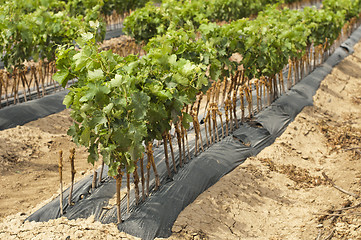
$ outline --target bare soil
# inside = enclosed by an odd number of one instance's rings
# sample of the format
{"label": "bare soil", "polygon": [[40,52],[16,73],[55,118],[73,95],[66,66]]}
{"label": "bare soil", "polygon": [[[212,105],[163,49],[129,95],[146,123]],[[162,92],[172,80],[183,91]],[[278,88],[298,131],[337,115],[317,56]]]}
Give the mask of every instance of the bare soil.
{"label": "bare soil", "polygon": [[[173,233],[170,239],[361,239],[361,209],[357,205],[361,200],[357,197],[361,195],[361,44],[355,46],[355,53],[340,63],[324,81],[314,98],[314,106],[306,107],[289,126],[283,135],[278,138],[275,143],[261,152],[258,156],[249,159],[202,194],[180,214],[172,229]],[[76,148],[76,160],[77,180],[93,170],[93,166],[87,163],[85,149],[76,147],[71,141],[66,132],[71,123],[68,110],[21,126],[0,132],[0,227],[0,239],[132,239],[134,238],[118,231],[115,224],[103,225],[91,218],[72,221],[63,218],[43,223],[23,222],[27,216],[59,194],[58,155],[60,150],[64,150],[64,184],[70,185],[70,164],[67,160],[70,148]],[[346,190],[347,194],[337,190],[322,174],[331,178],[336,186]]]}
{"label": "bare soil", "polygon": [[[306,107],[288,127],[286,131],[269,147],[265,149],[257,156],[249,159],[202,194],[180,214],[172,229],[173,235],[168,239],[361,239],[361,208],[359,196],[361,195],[361,47],[358,43],[353,55],[348,57],[334,69],[332,73],[323,82],[314,98],[314,106]],[[334,184],[349,193],[356,195],[355,197],[337,190],[322,174],[333,180]]]}

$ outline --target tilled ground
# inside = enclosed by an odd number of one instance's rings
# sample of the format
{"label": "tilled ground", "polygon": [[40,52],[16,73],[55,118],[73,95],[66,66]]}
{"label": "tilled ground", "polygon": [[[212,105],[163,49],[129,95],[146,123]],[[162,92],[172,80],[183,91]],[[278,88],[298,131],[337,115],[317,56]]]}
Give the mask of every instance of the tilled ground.
{"label": "tilled ground", "polygon": [[[344,60],[322,83],[320,88],[314,98],[314,106],[305,108],[289,126],[283,135],[278,138],[275,143],[261,152],[257,157],[253,157],[224,177],[200,196],[180,214],[173,228],[173,234],[169,239],[361,239],[361,202],[358,198],[361,194],[361,58],[361,47],[357,44],[355,53]],[[336,187],[343,189],[346,193],[339,191]],[[333,180],[334,187],[328,179]]]}
{"label": "tilled ground", "polygon": [[[361,96],[361,47],[359,43],[355,48],[355,53],[344,60],[323,82],[314,99],[314,106],[305,108],[280,138],[271,146],[263,150],[258,156],[249,159],[202,194],[180,214],[173,228],[172,239],[361,239],[361,209],[358,205],[361,201],[358,197],[361,193]],[[23,126],[0,132],[0,186],[2,190],[0,194],[0,239],[132,239],[132,237],[118,231],[115,224],[103,225],[90,219],[71,221],[63,218],[44,223],[24,222],[27,216],[46,202],[58,191],[58,178],[57,167],[58,151],[63,149],[68,157],[68,150],[74,146],[66,134],[66,130],[70,123],[68,111],[46,117]],[[77,177],[80,178],[93,168],[86,163],[86,151],[77,147],[76,159]],[[70,173],[64,180],[67,185],[70,180]],[[65,171],[69,171],[69,164],[65,164]],[[343,188],[344,192],[338,191],[336,187]],[[334,187],[326,177],[333,181]]]}

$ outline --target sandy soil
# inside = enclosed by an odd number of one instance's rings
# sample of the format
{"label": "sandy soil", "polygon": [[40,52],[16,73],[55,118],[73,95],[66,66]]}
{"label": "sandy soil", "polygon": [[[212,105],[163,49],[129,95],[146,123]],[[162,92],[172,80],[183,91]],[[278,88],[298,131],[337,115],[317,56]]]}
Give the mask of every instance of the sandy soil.
{"label": "sandy soil", "polygon": [[67,130],[71,123],[68,109],[58,114],[53,115],[29,123],[23,126],[5,130],[0,132],[0,186],[2,190],[0,193],[0,217],[30,210],[43,201],[58,193],[59,187],[58,163],[59,159],[59,151],[63,150],[64,166],[63,171],[64,184],[67,185],[71,182],[69,155],[70,148],[76,148],[75,166],[77,173],[76,175],[78,179],[84,177],[83,175],[94,167],[86,162],[87,154],[86,149],[78,148],[71,142],[71,138],[66,135]]}
{"label": "sandy soil", "polygon": [[326,180],[322,173],[332,179],[336,185],[349,192],[360,196],[361,188],[361,47],[359,43],[354,54],[343,61],[323,82],[314,99],[314,106],[305,108],[289,126],[283,135],[277,139],[275,143],[262,151],[259,155],[248,160],[202,194],[180,214],[173,228],[173,235],[169,239],[326,239],[330,236],[334,239],[361,239],[361,209],[357,208],[340,211],[335,210],[356,205],[360,202],[357,198],[339,191]]}
{"label": "sandy soil", "polygon": [[[314,98],[315,102],[314,106],[305,108],[280,138],[271,146],[265,149],[256,157],[249,159],[201,195],[180,214],[173,228],[173,234],[169,239],[317,239],[326,239],[332,232],[332,239],[361,239],[361,210],[357,207],[344,210],[339,209],[354,206],[360,202],[357,198],[341,192],[324,179],[323,172],[340,187],[351,193],[361,195],[361,95],[361,46],[359,43],[354,54],[343,61],[323,82],[321,87]],[[0,239],[133,239],[123,233],[119,233],[114,224],[102,225],[91,218],[82,220],[72,221],[63,218],[43,223],[24,223],[24,219],[31,213],[54,197],[58,192],[58,171],[57,166],[59,149],[64,151],[64,159],[68,159],[69,151],[74,145],[66,134],[66,130],[71,123],[68,110],[21,126],[0,132],[0,188]],[[92,166],[86,163],[86,151],[77,147],[76,156],[77,178],[81,178],[92,170]],[[64,182],[67,186],[70,181],[69,164],[66,160],[64,167]]]}

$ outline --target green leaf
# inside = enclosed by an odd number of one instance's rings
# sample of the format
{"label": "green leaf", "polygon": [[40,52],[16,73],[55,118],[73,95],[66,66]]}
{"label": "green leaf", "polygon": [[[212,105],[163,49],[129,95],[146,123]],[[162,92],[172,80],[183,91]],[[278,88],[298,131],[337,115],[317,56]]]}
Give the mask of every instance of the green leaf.
{"label": "green leaf", "polygon": [[87,146],[89,145],[90,139],[90,135],[91,133],[89,128],[84,128],[82,131],[80,138],[82,144],[86,145]]}
{"label": "green leaf", "polygon": [[123,76],[118,74],[116,74],[114,78],[114,80],[113,78],[110,82],[110,85],[112,88],[119,87],[124,83]]}
{"label": "green leaf", "polygon": [[103,110],[105,114],[109,114],[113,108],[114,107],[114,103],[109,103],[105,108],[104,106]]}
{"label": "green leaf", "polygon": [[189,81],[185,76],[184,78],[181,74],[177,73],[173,75],[173,77],[176,83],[180,84],[181,85],[186,86],[189,82]]}
{"label": "green leaf", "polygon": [[95,162],[98,161],[99,157],[98,152],[98,146],[95,144],[94,144],[90,146],[88,150],[89,153],[88,158],[88,162],[94,165]]}
{"label": "green leaf", "polygon": [[69,74],[69,70],[65,69],[63,70],[58,71],[53,75],[52,79],[56,81],[63,87],[65,87],[68,81],[68,79],[67,78]]}
{"label": "green leaf", "polygon": [[183,112],[182,125],[187,129],[190,127],[189,123],[192,122],[193,122],[193,120],[192,116],[187,113]]}
{"label": "green leaf", "polygon": [[104,76],[104,74],[102,70],[101,69],[97,69],[93,71],[88,71],[88,76],[89,80],[99,80],[103,78]]}
{"label": "green leaf", "polygon": [[64,97],[63,104],[67,107],[65,108],[69,108],[73,102],[73,95],[71,91],[69,94]]}
{"label": "green leaf", "polygon": [[144,118],[147,112],[147,108],[150,100],[150,98],[146,93],[140,92],[135,92],[132,96],[132,102],[131,107],[133,108],[134,118],[139,120]]}

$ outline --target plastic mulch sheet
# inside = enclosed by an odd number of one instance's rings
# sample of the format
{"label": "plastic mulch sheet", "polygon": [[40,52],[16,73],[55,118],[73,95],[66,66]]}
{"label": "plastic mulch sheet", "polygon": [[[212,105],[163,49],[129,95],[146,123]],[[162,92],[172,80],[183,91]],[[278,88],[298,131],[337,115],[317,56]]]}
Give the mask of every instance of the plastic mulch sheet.
{"label": "plastic mulch sheet", "polygon": [[[181,168],[177,166],[178,172],[172,174],[172,180],[168,177],[164,162],[164,155],[162,145],[155,149],[154,154],[158,171],[161,176],[161,187],[156,191],[151,191],[149,196],[137,206],[135,204],[134,193],[131,192],[130,213],[126,213],[127,208],[126,199],[123,199],[121,204],[124,222],[118,225],[119,230],[144,239],[153,239],[157,237],[167,237],[171,235],[171,229],[180,212],[197,198],[201,193],[214,184],[223,176],[231,171],[249,157],[257,154],[264,148],[272,144],[277,137],[282,134],[289,124],[305,106],[312,105],[312,98],[316,92],[322,80],[331,72],[332,68],[352,52],[352,46],[361,39],[361,29],[359,27],[347,41],[330,56],[328,60],[268,107],[255,116],[255,120],[241,125],[230,135],[209,147],[206,151],[194,157],[194,142],[190,142],[192,159]],[[107,207],[109,199],[115,195],[115,180],[106,176],[107,169],[104,170],[102,183],[92,192],[91,188],[92,176],[88,176],[74,186],[74,206],[64,205],[64,215],[70,219],[86,218],[94,214],[96,219],[104,223],[117,222],[116,207]],[[32,221],[44,221],[60,217],[59,202],[57,198],[30,216],[27,220]],[[66,205],[69,190],[64,191],[64,202]],[[151,185],[154,186],[154,177],[151,173]],[[122,186],[127,185],[124,177]],[[42,111],[40,111],[37,117],[41,117]],[[0,117],[4,113],[0,111]]]}

